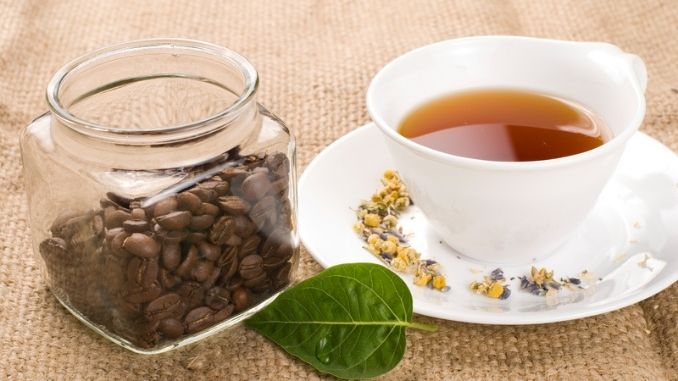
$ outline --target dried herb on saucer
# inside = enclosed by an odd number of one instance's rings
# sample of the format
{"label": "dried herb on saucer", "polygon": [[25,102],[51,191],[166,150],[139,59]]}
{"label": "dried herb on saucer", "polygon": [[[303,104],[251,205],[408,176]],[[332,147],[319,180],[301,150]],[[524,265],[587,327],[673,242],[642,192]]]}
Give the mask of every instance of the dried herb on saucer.
{"label": "dried herb on saucer", "polygon": [[[574,277],[568,277],[562,278],[558,282],[554,277],[554,272],[545,268],[537,269],[534,265],[531,269],[530,274],[519,277],[522,289],[534,295],[550,297],[557,295],[563,287],[572,290],[583,289],[582,283],[582,279]],[[591,273],[585,270],[581,274],[580,278],[587,278]]]}
{"label": "dried herb on saucer", "polygon": [[483,282],[472,282],[469,287],[474,292],[491,298],[504,300],[508,298],[511,294],[509,287],[506,283],[506,279],[502,269],[497,268],[488,275],[484,276]]}
{"label": "dried herb on saucer", "polygon": [[441,291],[449,290],[445,277],[441,272],[441,267],[439,263],[430,259],[421,259],[421,254],[410,246],[404,233],[398,225],[398,219],[401,212],[411,205],[410,196],[396,171],[386,169],[381,180],[383,186],[380,190],[373,194],[369,201],[363,201],[356,212],[357,221],[353,226],[354,231],[361,237],[366,244],[364,248],[378,258],[392,269],[402,273],[409,273],[414,275],[414,285],[425,286]]}

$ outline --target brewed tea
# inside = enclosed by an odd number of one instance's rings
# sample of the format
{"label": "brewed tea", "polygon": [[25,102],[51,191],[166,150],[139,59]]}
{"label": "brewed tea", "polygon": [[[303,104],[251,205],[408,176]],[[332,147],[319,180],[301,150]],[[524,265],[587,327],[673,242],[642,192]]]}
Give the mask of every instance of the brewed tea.
{"label": "brewed tea", "polygon": [[400,134],[420,144],[445,153],[479,159],[498,161],[534,161],[552,159],[584,152],[600,146],[611,137],[611,133],[604,124],[589,111],[571,102],[551,96],[519,90],[487,89],[454,93],[426,103],[407,115],[399,127]]}

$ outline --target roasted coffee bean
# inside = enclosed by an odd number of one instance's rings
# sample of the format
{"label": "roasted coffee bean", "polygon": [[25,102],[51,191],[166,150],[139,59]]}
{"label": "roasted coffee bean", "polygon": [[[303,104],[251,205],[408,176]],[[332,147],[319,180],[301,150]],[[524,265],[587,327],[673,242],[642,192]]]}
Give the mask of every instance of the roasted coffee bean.
{"label": "roasted coffee bean", "polygon": [[65,238],[68,233],[65,229],[68,221],[81,216],[83,212],[79,212],[74,210],[65,210],[58,215],[53,222],[50,228],[51,233],[55,237]]}
{"label": "roasted coffee bean", "polygon": [[235,223],[233,217],[227,216],[222,216],[215,222],[210,231],[209,235],[209,239],[213,244],[220,245],[224,244],[229,238],[233,235],[235,227]]}
{"label": "roasted coffee bean", "polygon": [[194,213],[197,215],[209,215],[216,216],[219,214],[220,210],[218,206],[214,204],[208,203],[202,203],[199,209]]}
{"label": "roasted coffee bean", "polygon": [[107,198],[102,198],[99,200],[99,204],[102,209],[104,209],[108,207],[123,208]]}
{"label": "roasted coffee bean", "polygon": [[237,246],[241,245],[242,241],[242,239],[238,236],[234,234],[229,238],[229,239],[224,242],[225,245],[232,246]]}
{"label": "roasted coffee bean", "polygon": [[230,292],[224,288],[218,287],[212,287],[206,292],[205,299],[205,303],[211,308],[215,310],[220,310],[226,307],[230,302]]}
{"label": "roasted coffee bean", "polygon": [[214,269],[214,262],[207,260],[199,260],[196,264],[191,271],[191,275],[193,279],[199,282],[204,282],[211,274]]}
{"label": "roasted coffee bean", "polygon": [[283,286],[289,283],[289,280],[291,268],[291,264],[288,262],[280,268],[275,274],[273,278],[274,284],[275,287],[278,288]]}
{"label": "roasted coffee bean", "polygon": [[187,211],[174,211],[160,216],[156,216],[156,222],[165,229],[170,230],[182,230],[188,227],[192,222],[192,216],[191,212]]}
{"label": "roasted coffee bean", "polygon": [[125,220],[122,225],[125,231],[129,233],[140,233],[149,230],[149,223],[145,220],[137,219]]}
{"label": "roasted coffee bean", "polygon": [[181,282],[181,278],[177,275],[168,270],[164,268],[160,270],[159,279],[161,284],[163,288],[168,289],[172,289]]}
{"label": "roasted coffee bean", "polygon": [[245,214],[249,211],[251,207],[250,203],[243,199],[237,196],[224,196],[219,198],[219,207],[225,212],[232,215],[241,215]]}
{"label": "roasted coffee bean", "polygon": [[206,214],[202,215],[193,216],[190,223],[189,228],[194,231],[198,230],[205,230],[209,228],[213,225],[215,219],[213,215]]}
{"label": "roasted coffee bean", "polygon": [[185,230],[167,230],[163,228],[157,223],[154,227],[154,231],[159,239],[164,243],[178,243],[186,239],[189,234],[189,232]]}
{"label": "roasted coffee bean", "polygon": [[154,207],[153,211],[153,215],[156,219],[157,217],[165,215],[174,211],[178,208],[178,202],[175,196],[169,196],[157,202]]}
{"label": "roasted coffee bean", "polygon": [[231,247],[224,250],[216,265],[219,267],[223,267],[223,275],[222,277],[223,281],[228,281],[237,271],[239,266],[238,255],[238,247]]}
{"label": "roasted coffee bean", "polygon": [[293,218],[292,214],[293,214],[291,203],[287,199],[283,199],[283,201],[279,204],[281,205],[279,210],[280,216],[280,226],[285,228],[288,230],[293,230]]}
{"label": "roasted coffee bean", "polygon": [[287,262],[287,258],[276,256],[270,256],[265,258],[264,259],[263,266],[265,271],[270,271],[278,268]]}
{"label": "roasted coffee bean", "polygon": [[269,169],[265,167],[256,167],[252,169],[252,173],[262,173],[268,176],[269,174]]}
{"label": "roasted coffee bean", "polygon": [[249,255],[240,261],[239,269],[239,273],[242,278],[246,280],[254,278],[258,276],[263,272],[263,258],[258,255]]}
{"label": "roasted coffee bean", "polygon": [[163,335],[165,337],[169,339],[175,339],[180,337],[184,332],[184,327],[183,323],[179,320],[174,318],[169,318],[161,321],[159,325],[159,330]]}
{"label": "roasted coffee bean", "polygon": [[241,182],[248,173],[249,172],[245,169],[240,167],[230,167],[223,170],[219,173],[219,175],[222,179],[227,180],[238,178]]}
{"label": "roasted coffee bean", "polygon": [[83,215],[69,219],[62,226],[60,235],[65,241],[69,249],[79,251],[87,249],[90,250],[96,250],[95,243],[99,234],[94,232],[92,228],[92,214],[88,213]]}
{"label": "roasted coffee bean", "polygon": [[291,243],[292,238],[289,231],[285,229],[281,228],[276,228],[268,237],[264,243],[261,248],[261,256],[267,257],[273,255],[280,256],[284,256],[287,252],[285,246],[292,246],[292,241]]}
{"label": "roasted coffee bean", "polygon": [[252,169],[250,170],[255,169],[261,166],[265,155],[258,155],[252,154],[245,157],[244,164],[247,168]]}
{"label": "roasted coffee bean", "polygon": [[221,196],[227,194],[229,190],[229,184],[227,181],[219,180],[213,180],[209,181],[206,181],[199,184],[199,188],[208,189],[213,191],[218,195],[216,196]]}
{"label": "roasted coffee bean", "polygon": [[192,244],[197,244],[206,240],[207,238],[207,233],[203,232],[190,232],[185,239],[186,242]]}
{"label": "roasted coffee bean", "polygon": [[142,311],[141,305],[138,303],[133,303],[126,300],[118,300],[115,306],[118,312],[124,317],[128,319],[133,319],[141,315]]}
{"label": "roasted coffee bean", "polygon": [[117,255],[128,255],[127,251],[123,247],[125,240],[131,235],[125,231],[121,227],[120,230],[110,242],[110,248],[113,253]]}
{"label": "roasted coffee bean", "polygon": [[198,188],[193,188],[189,190],[189,192],[199,197],[202,202],[212,202],[216,201],[217,197],[217,193],[214,190],[205,188],[197,187]]}
{"label": "roasted coffee bean", "polygon": [[232,293],[231,297],[235,307],[235,311],[240,312],[247,308],[249,304],[249,295],[246,289],[242,287],[237,287]]}
{"label": "roasted coffee bean", "polygon": [[213,316],[213,318],[214,322],[218,322],[222,321],[231,316],[234,310],[234,306],[232,305],[228,305],[222,309],[215,312]]}
{"label": "roasted coffee bean", "polygon": [[145,303],[149,302],[158,297],[162,293],[162,289],[158,282],[153,282],[150,286],[146,287],[140,287],[129,288],[126,298],[127,301],[133,303]]}
{"label": "roasted coffee bean", "polygon": [[239,254],[240,258],[244,258],[244,257],[255,253],[261,242],[261,238],[257,235],[251,235],[243,240],[240,246],[240,250]]}
{"label": "roasted coffee bean", "polygon": [[160,340],[160,336],[158,332],[159,325],[159,321],[153,321],[138,329],[137,330],[138,337],[137,338],[137,345],[143,348],[151,348]]}
{"label": "roasted coffee bean", "polygon": [[258,200],[264,197],[269,191],[271,187],[271,184],[266,173],[253,173],[243,180],[241,187],[241,191],[245,199],[251,201]]}
{"label": "roasted coffee bean", "polygon": [[276,153],[278,154],[268,155],[264,160],[263,165],[267,167],[274,175],[280,178],[288,176],[289,170],[289,161],[284,154],[280,153]]}
{"label": "roasted coffee bean", "polygon": [[225,247],[217,261],[216,265],[219,267],[223,267],[229,264],[235,260],[237,260],[238,256],[239,248],[237,247]]}
{"label": "roasted coffee bean", "polygon": [[257,202],[252,208],[249,213],[250,218],[256,226],[258,230],[263,230],[266,226],[275,224],[277,220],[276,202],[272,196],[267,196]]}
{"label": "roasted coffee bean", "polygon": [[144,315],[148,321],[167,319],[165,318],[180,318],[183,314],[185,310],[185,306],[179,295],[175,293],[168,293],[151,301],[144,309]]}
{"label": "roasted coffee bean", "polygon": [[147,204],[142,208],[144,211],[146,215],[146,219],[150,220],[151,219],[154,217],[154,212],[155,204]]}
{"label": "roasted coffee bean", "polygon": [[67,256],[66,245],[65,241],[61,238],[57,237],[53,237],[45,240],[40,243],[40,252],[45,260],[51,259],[60,260],[64,260]]}
{"label": "roasted coffee bean", "polygon": [[281,197],[287,192],[289,180],[288,178],[283,178],[273,182],[271,185],[270,194],[275,195]]}
{"label": "roasted coffee bean", "polygon": [[282,244],[281,244],[274,253],[275,256],[280,257],[285,259],[289,259],[294,253],[294,248],[291,243],[287,242],[286,242]]}
{"label": "roasted coffee bean", "polygon": [[263,281],[260,282],[251,286],[249,289],[253,292],[258,294],[273,290],[273,284],[270,278],[266,277],[264,277]]}
{"label": "roasted coffee bean", "polygon": [[115,209],[115,207],[108,207],[104,209],[104,222],[105,226],[109,229],[119,227],[121,227],[124,221],[130,219],[131,217],[130,213],[119,209]]}
{"label": "roasted coffee bean", "polygon": [[184,322],[187,332],[192,333],[202,330],[212,325],[214,321],[213,318],[214,311],[208,307],[203,306],[194,309],[187,313],[184,319]]}
{"label": "roasted coffee bean", "polygon": [[157,281],[159,269],[157,258],[153,258],[143,259],[139,257],[133,257],[129,262],[127,269],[127,275],[128,281],[132,287],[142,286],[143,287],[147,287]]}
{"label": "roasted coffee bean", "polygon": [[130,203],[130,199],[121,195],[111,192],[107,192],[106,195],[109,200],[115,204],[123,208],[129,209]]}
{"label": "roasted coffee bean", "polygon": [[237,257],[235,257],[227,264],[223,267],[223,274],[222,279],[224,282],[228,282],[237,272],[239,267],[239,261]]}
{"label": "roasted coffee bean", "polygon": [[255,233],[257,228],[251,220],[247,216],[241,215],[235,217],[234,220],[235,224],[234,231],[235,234],[242,238],[248,237]]}
{"label": "roasted coffee bean", "polygon": [[147,218],[145,210],[140,208],[135,208],[133,209],[132,209],[130,214],[132,219],[139,220],[146,220]]}
{"label": "roasted coffee bean", "polygon": [[180,276],[185,279],[189,278],[191,271],[196,264],[199,259],[198,250],[195,245],[191,245],[188,250],[184,260],[183,261],[176,270],[176,274]]}
{"label": "roasted coffee bean", "polygon": [[190,308],[197,306],[202,304],[204,298],[205,290],[198,282],[189,281],[180,284],[176,289],[176,293],[180,295],[184,303]]}
{"label": "roasted coffee bean", "polygon": [[214,286],[219,279],[221,275],[221,268],[214,266],[213,267],[212,273],[208,276],[206,280],[202,282],[202,287],[206,289],[208,289]]}
{"label": "roasted coffee bean", "polygon": [[169,270],[173,270],[177,268],[181,261],[181,249],[178,243],[169,243],[165,242],[162,246],[162,262],[165,268]]}
{"label": "roasted coffee bean", "polygon": [[93,231],[95,236],[99,237],[100,236],[104,233],[105,229],[103,219],[101,215],[95,214],[92,218],[90,225],[91,230]]}
{"label": "roasted coffee bean", "polygon": [[105,238],[106,242],[110,244],[110,243],[117,234],[123,231],[123,228],[115,228],[111,229],[107,229],[105,234]]}
{"label": "roasted coffee bean", "polygon": [[232,292],[243,285],[244,280],[237,275],[229,279],[225,279],[223,285],[223,287]]}
{"label": "roasted coffee bean", "polygon": [[157,256],[160,252],[161,248],[159,244],[152,238],[144,234],[138,233],[134,233],[126,238],[123,243],[122,247],[129,252],[135,255],[142,257],[152,257]]}
{"label": "roasted coffee bean", "polygon": [[218,260],[221,255],[221,251],[220,247],[203,241],[203,242],[198,243],[197,247],[199,251],[200,256],[209,260],[214,261]]}
{"label": "roasted coffee bean", "polygon": [[[259,274],[255,276],[250,279],[245,279],[243,285],[246,287],[255,289],[264,284],[267,280],[267,274],[262,270]],[[244,275],[243,278],[245,278]]]}
{"label": "roasted coffee bean", "polygon": [[202,202],[200,198],[194,194],[189,192],[182,192],[177,196],[178,206],[181,210],[187,210],[195,213],[200,209]]}

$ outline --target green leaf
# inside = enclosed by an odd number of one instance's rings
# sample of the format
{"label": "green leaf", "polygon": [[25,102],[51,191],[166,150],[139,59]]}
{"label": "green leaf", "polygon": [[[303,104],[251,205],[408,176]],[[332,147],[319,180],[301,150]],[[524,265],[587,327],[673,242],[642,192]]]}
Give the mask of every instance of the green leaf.
{"label": "green leaf", "polygon": [[331,267],[317,275],[302,282],[279,295],[275,301],[246,321],[246,325],[278,344],[289,353],[306,362],[318,370],[342,378],[367,378],[384,374],[396,366],[403,356],[406,344],[405,329],[409,327],[434,331],[436,327],[412,322],[412,297],[405,283],[396,275],[382,266],[368,263],[352,263]]}

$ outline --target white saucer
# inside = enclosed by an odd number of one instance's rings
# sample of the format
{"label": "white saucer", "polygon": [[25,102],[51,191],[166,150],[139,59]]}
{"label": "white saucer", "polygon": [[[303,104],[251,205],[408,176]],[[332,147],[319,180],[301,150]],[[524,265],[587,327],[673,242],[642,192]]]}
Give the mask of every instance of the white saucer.
{"label": "white saucer", "polygon": [[[678,157],[661,143],[639,132],[630,141],[617,171],[603,192],[595,208],[570,240],[551,256],[533,265],[554,270],[556,279],[576,276],[585,269],[594,274],[586,289],[573,292],[564,290],[554,298],[535,296],[522,291],[517,277],[529,273],[531,263],[520,266],[505,266],[482,263],[461,255],[441,242],[429,228],[425,217],[415,205],[399,218],[405,233],[413,233],[410,242],[423,256],[440,262],[451,289],[445,293],[413,285],[411,275],[401,275],[413,293],[415,313],[455,321],[491,324],[530,324],[556,322],[601,314],[627,306],[652,296],[678,280]],[[302,241],[313,257],[324,267],[351,262],[380,262],[362,247],[363,243],[351,229],[355,219],[354,209],[380,187],[379,179],[385,169],[395,169],[380,132],[373,124],[368,124],[337,140],[320,153],[305,170],[299,182],[299,227]],[[497,267],[502,267],[507,278],[516,277],[509,282],[512,295],[506,300],[496,300],[472,293],[467,285]]]}

